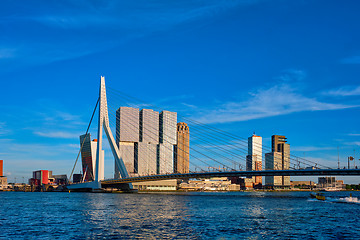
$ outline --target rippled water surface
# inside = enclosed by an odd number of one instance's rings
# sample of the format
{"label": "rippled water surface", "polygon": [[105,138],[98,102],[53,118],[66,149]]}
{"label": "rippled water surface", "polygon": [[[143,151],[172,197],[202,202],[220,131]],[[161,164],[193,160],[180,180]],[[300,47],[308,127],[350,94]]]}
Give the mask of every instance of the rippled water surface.
{"label": "rippled water surface", "polygon": [[[180,193],[158,194],[114,194],[92,193],[42,193],[0,192],[1,207],[0,212],[0,239],[129,239],[133,238],[158,239],[280,239],[360,239],[360,202],[349,202],[344,198],[349,196],[349,192],[334,192],[325,194],[329,200],[325,201],[311,200],[308,192],[247,192],[225,193]],[[360,198],[360,192],[353,192],[353,197]]]}

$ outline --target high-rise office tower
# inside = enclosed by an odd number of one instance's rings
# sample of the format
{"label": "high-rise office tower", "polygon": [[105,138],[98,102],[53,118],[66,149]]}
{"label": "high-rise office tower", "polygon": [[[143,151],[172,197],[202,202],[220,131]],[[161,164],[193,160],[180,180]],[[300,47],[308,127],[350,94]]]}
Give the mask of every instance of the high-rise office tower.
{"label": "high-rise office tower", "polygon": [[167,143],[161,143],[157,145],[157,173],[160,174],[166,174],[173,173],[174,171],[174,149],[175,145]]}
{"label": "high-rise office tower", "polygon": [[163,111],[160,113],[159,124],[159,128],[160,134],[159,139],[160,143],[168,143],[174,145],[176,144],[177,132],[177,112]]}
{"label": "high-rise office tower", "polygon": [[[290,145],[286,143],[286,136],[274,135],[272,137],[272,153],[268,155],[268,158],[266,158],[266,169],[282,170],[286,170],[289,169],[290,165]],[[266,184],[267,185],[286,187],[290,187],[290,176],[275,176],[273,177],[267,177]]]}
{"label": "high-rise office tower", "polygon": [[157,159],[157,173],[162,174],[173,173],[174,169],[174,146],[177,142],[177,112],[163,111],[160,113],[159,124],[159,144],[157,150],[158,150]]}
{"label": "high-rise office tower", "polygon": [[[277,143],[277,152],[280,152],[282,155],[281,166],[281,170],[285,170],[289,169],[290,165],[290,145],[285,142],[287,142],[286,139],[288,139],[284,136],[281,136],[275,135],[271,138],[275,140],[274,141],[273,145],[276,145]],[[284,186],[290,186],[290,176],[281,176],[281,185]]]}
{"label": "high-rise office tower", "polygon": [[189,156],[190,147],[189,149],[190,141],[189,143],[190,137],[189,132],[189,128],[186,123],[182,122],[178,122],[180,123],[177,123],[177,143],[175,149],[175,157],[174,172],[179,173],[189,173]]}
{"label": "high-rise office tower", "polygon": [[142,109],[140,112],[140,123],[139,121],[140,127],[140,132],[139,134],[140,142],[143,142],[157,144],[159,143],[159,113],[150,109]]}
{"label": "high-rise office tower", "polygon": [[288,139],[284,136],[277,135],[273,135],[272,138],[272,152],[282,152],[280,151],[279,150],[279,144],[281,145],[287,142],[286,139]]}
{"label": "high-rise office tower", "polygon": [[[120,107],[116,112],[116,142],[118,145],[120,155],[123,161],[128,172],[129,176],[133,176],[135,173],[135,142],[139,142],[139,109],[135,108],[127,107]],[[118,168],[115,163],[115,169],[114,178],[120,178],[120,173]]]}
{"label": "high-rise office tower", "polygon": [[[81,137],[80,138],[80,147],[82,146],[81,152],[82,162],[82,168],[85,182],[86,181],[92,181],[94,180],[94,176],[96,160],[97,141],[95,138],[92,142],[90,133],[79,136]],[[104,151],[102,150],[101,156],[99,157],[104,158]],[[99,176],[100,180],[104,179],[104,176]],[[100,170],[104,168],[103,164],[100,168]],[[99,162],[103,163],[103,160]]]}
{"label": "high-rise office tower", "polygon": [[142,109],[140,112],[140,117],[139,124],[140,128],[139,133],[139,142],[135,144],[135,171],[140,175],[149,175],[157,173],[157,145],[159,142],[159,113],[150,109]]}
{"label": "high-rise office tower", "polygon": [[[116,113],[116,141],[118,145],[121,157],[130,176],[141,175],[173,173],[174,169],[174,147],[177,137],[176,129],[177,119],[177,113],[166,111],[159,113],[150,109],[142,109],[139,113],[139,109],[128,107],[120,107]],[[115,164],[115,178],[120,178],[120,174]]]}
{"label": "high-rise office tower", "polygon": [[[272,152],[270,153],[266,153],[265,156],[265,170],[282,170],[282,153],[278,152]],[[265,179],[265,185],[274,187],[275,186],[282,186],[282,176],[266,176]]]}
{"label": "high-rise office tower", "polygon": [[[81,154],[82,166],[83,172],[83,176],[85,181],[92,181],[94,180],[94,176],[96,160],[97,140],[98,139],[95,139],[91,141],[91,137],[90,133],[79,136],[81,137],[80,138],[80,148],[82,145]],[[104,150],[102,150],[100,156],[100,158],[104,159]],[[104,169],[104,160],[99,162],[103,164],[100,167],[100,169]],[[104,179],[104,175],[100,175],[99,178],[100,180]],[[102,172],[104,171],[99,171]]]}
{"label": "high-rise office tower", "polygon": [[94,150],[94,146],[91,141],[91,137],[90,133],[79,136],[81,137],[80,138],[81,155],[82,159],[82,169],[85,181],[90,181],[94,180],[94,171],[93,171],[95,163],[96,155],[96,150]]}
{"label": "high-rise office tower", "polygon": [[[246,158],[246,170],[249,171],[258,171],[262,170],[262,137],[254,135],[253,136],[248,138],[248,154]],[[255,176],[257,177],[253,177],[254,183],[256,185],[262,184],[262,177],[260,176]]]}
{"label": "high-rise office tower", "polygon": [[149,175],[153,175],[157,173],[157,145],[152,143],[142,142],[137,142],[139,143],[135,143],[135,168],[137,173],[141,176]]}

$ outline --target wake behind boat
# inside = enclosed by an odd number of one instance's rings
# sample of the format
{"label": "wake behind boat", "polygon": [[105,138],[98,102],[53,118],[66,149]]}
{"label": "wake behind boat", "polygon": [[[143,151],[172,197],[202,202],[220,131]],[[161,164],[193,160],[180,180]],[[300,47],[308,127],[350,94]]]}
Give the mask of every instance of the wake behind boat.
{"label": "wake behind boat", "polygon": [[327,199],[323,193],[310,193],[310,197],[313,199],[316,199],[322,201],[337,203],[349,203],[360,204],[360,199],[356,197],[353,197],[351,193],[349,197],[344,197],[336,198],[328,197]]}

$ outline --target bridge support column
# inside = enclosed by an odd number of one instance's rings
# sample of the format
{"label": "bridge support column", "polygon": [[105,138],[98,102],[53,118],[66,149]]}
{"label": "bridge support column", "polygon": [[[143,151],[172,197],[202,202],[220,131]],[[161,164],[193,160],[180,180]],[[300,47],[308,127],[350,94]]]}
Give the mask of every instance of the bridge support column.
{"label": "bridge support column", "polygon": [[[102,76],[101,79],[99,95],[100,100],[99,103],[99,110],[98,133],[98,138],[97,147],[96,160],[95,177],[95,181],[99,183],[98,187],[102,187],[99,181],[103,180],[104,176],[104,168],[103,170],[104,162],[103,164],[104,159],[101,158],[102,144],[102,139],[103,129],[104,129],[113,155],[117,166],[120,171],[121,177],[125,178],[129,177],[124,163],[120,155],[120,153],[115,141],[112,133],[110,127],[108,113],[107,101],[106,94],[105,81],[105,77]],[[128,185],[131,190],[133,185],[130,183],[126,185]]]}

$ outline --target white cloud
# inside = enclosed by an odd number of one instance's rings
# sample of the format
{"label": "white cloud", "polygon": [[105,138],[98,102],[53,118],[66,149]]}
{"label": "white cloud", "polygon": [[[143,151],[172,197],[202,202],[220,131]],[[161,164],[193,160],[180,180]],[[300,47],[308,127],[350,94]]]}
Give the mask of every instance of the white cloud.
{"label": "white cloud", "polygon": [[357,146],[360,146],[360,141],[355,141],[353,142],[347,142],[344,144],[351,146],[355,146],[353,145]]}
{"label": "white cloud", "polygon": [[74,148],[79,150],[80,146],[79,144],[81,143],[77,144],[68,144],[67,146],[70,148]]}
{"label": "white cloud", "polygon": [[297,81],[301,81],[305,79],[307,75],[305,71],[297,69],[286,69],[288,70],[284,70],[280,76],[276,78],[284,82],[291,82],[293,83]]}
{"label": "white cloud", "polygon": [[267,89],[259,89],[249,94],[250,96],[248,100],[240,102],[227,102],[215,107],[217,109],[209,110],[204,110],[202,116],[198,117],[198,121],[205,123],[222,123],[229,122],[244,121],[275,116],[284,115],[297,112],[310,111],[314,111],[333,110],[351,108],[356,106],[321,102],[315,98],[307,97],[300,93],[294,88],[288,84],[280,84]]}
{"label": "white cloud", "polygon": [[3,48],[1,49],[0,47],[0,59],[6,59],[15,57],[15,49],[9,48]]}
{"label": "white cloud", "polygon": [[165,97],[156,101],[154,104],[154,105],[158,105],[166,103],[178,102],[180,100],[188,99],[193,98],[193,95],[189,95],[183,94],[185,95],[180,95]]}
{"label": "white cloud", "polygon": [[183,105],[192,109],[197,109],[198,107],[194,105],[185,103],[180,103]]}
{"label": "white cloud", "polygon": [[294,146],[296,147],[292,147],[292,151],[307,152],[321,151],[326,150],[333,150],[337,148],[333,147],[326,147],[310,146]]}
{"label": "white cloud", "polygon": [[346,87],[341,87],[337,89],[334,89],[323,92],[324,95],[335,96],[356,96],[360,95],[360,86],[344,86]]}
{"label": "white cloud", "polygon": [[348,134],[348,136],[360,136],[360,134],[355,133],[352,133]]}
{"label": "white cloud", "polygon": [[345,58],[341,60],[341,63],[344,64],[360,64],[360,56],[353,56],[351,57]]}
{"label": "white cloud", "polygon": [[6,135],[11,133],[12,132],[11,129],[8,128],[5,122],[0,122],[0,136],[2,135]]}
{"label": "white cloud", "polygon": [[[114,1],[106,1],[94,4],[88,1],[80,1],[71,4],[77,6],[71,10],[66,2],[59,5],[60,12],[54,13],[45,12],[33,17],[31,14],[23,19],[36,21],[44,24],[67,29],[73,29],[95,27],[101,28],[104,26],[113,30],[141,30],[146,32],[159,30],[184,22],[204,17],[217,15],[227,10],[240,5],[248,5],[260,2],[257,0],[238,0],[232,1],[224,0],[220,1],[214,0],[209,0],[205,1],[178,2],[164,1],[138,1],[134,2]],[[65,8],[68,11],[60,11]]]}
{"label": "white cloud", "polygon": [[[0,21],[14,31],[7,32],[8,38],[16,40],[3,43],[12,46],[27,46],[16,51],[17,66],[31,64],[39,64],[75,58],[107,50],[113,48],[131,40],[149,35],[154,33],[171,29],[179,25],[218,15],[238,6],[255,4],[260,0],[227,0],[171,1],[148,1],[98,1],[94,2],[88,1],[63,1],[55,3],[47,2],[40,5],[34,4],[13,3],[7,7],[15,9],[20,7],[28,10],[23,12],[22,16],[4,15]],[[23,22],[32,27],[33,35],[30,41],[18,26],[22,26]],[[7,51],[0,53],[0,57],[15,57],[12,52]],[[79,40],[85,30],[87,42]],[[16,36],[11,36],[12,33],[16,31]],[[47,29],[44,35],[44,25]]]}
{"label": "white cloud", "polygon": [[37,121],[37,124],[32,127],[28,127],[24,129],[31,130],[33,134],[39,136],[49,138],[74,139],[78,139],[81,134],[84,132],[80,131],[85,129],[88,124],[82,121],[81,116],[72,114],[65,111],[58,110],[56,111],[47,108],[43,106],[43,108],[39,110],[42,111],[36,113],[37,117],[35,117],[41,121]]}
{"label": "white cloud", "polygon": [[66,121],[67,123],[72,125],[77,124],[83,124],[85,123],[81,121],[81,117],[79,115],[75,115],[67,112],[61,111],[53,111],[50,109],[44,108],[43,111],[38,113],[42,118],[42,121],[43,123],[52,124],[60,122],[64,122]]}
{"label": "white cloud", "polygon": [[50,159],[49,160],[59,156],[64,153],[73,153],[77,151],[72,148],[71,148],[66,144],[49,144],[31,143],[27,144],[19,143],[6,143],[8,144],[3,144],[0,149],[5,152],[9,154],[7,155],[14,156],[19,156],[23,159],[27,159],[33,157],[47,157]]}
{"label": "white cloud", "polygon": [[307,157],[305,158],[308,160],[312,162],[317,164],[317,167],[321,167],[323,166],[333,168],[337,168],[337,156],[336,158],[332,155],[330,155],[323,158]]}
{"label": "white cloud", "polygon": [[56,114],[56,116],[62,119],[62,120],[69,121],[74,121],[74,120],[78,121],[80,118],[80,116],[78,115],[74,115],[66,112],[62,112],[58,111]]}
{"label": "white cloud", "polygon": [[69,146],[69,144],[51,144],[29,143],[17,143],[13,141],[7,141],[0,144],[0,152],[4,152],[7,156],[3,158],[4,162],[4,170],[18,176],[31,176],[32,171],[43,169],[53,170],[66,173],[70,171],[74,163],[80,147],[76,148]]}
{"label": "white cloud", "polygon": [[79,133],[75,133],[60,131],[51,132],[47,132],[35,131],[34,134],[40,136],[50,138],[60,138],[71,139],[75,139],[79,138],[80,134]]}

